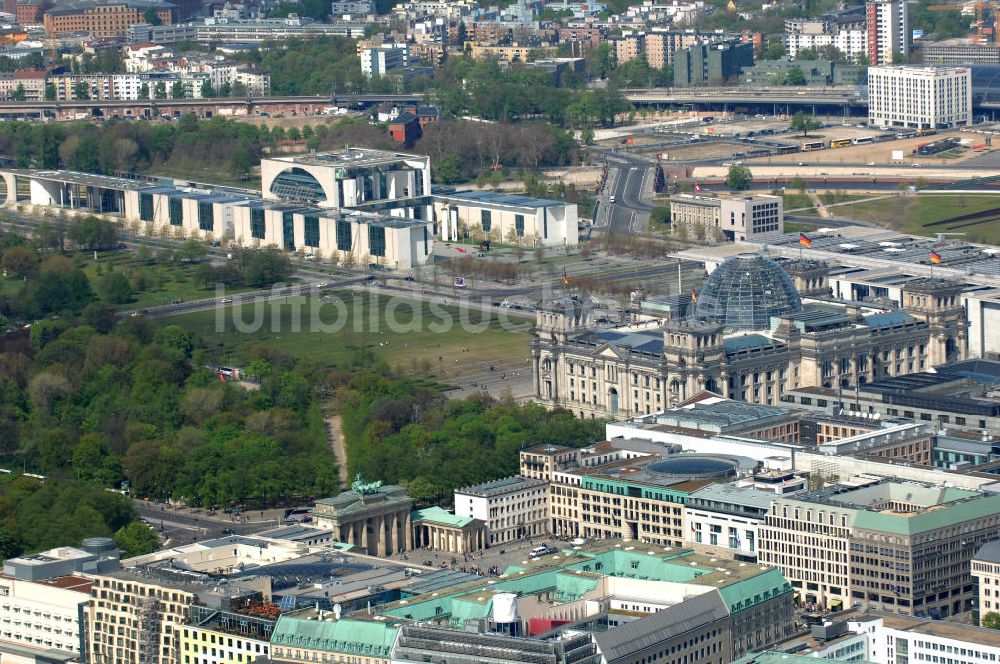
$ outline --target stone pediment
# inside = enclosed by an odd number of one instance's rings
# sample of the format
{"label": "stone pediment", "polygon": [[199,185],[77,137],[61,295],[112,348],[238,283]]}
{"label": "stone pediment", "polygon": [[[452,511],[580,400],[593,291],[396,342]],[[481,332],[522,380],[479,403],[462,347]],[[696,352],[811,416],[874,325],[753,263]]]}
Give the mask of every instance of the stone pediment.
{"label": "stone pediment", "polygon": [[621,347],[604,344],[596,351],[595,356],[601,358],[623,360],[627,359],[628,355],[628,347]]}

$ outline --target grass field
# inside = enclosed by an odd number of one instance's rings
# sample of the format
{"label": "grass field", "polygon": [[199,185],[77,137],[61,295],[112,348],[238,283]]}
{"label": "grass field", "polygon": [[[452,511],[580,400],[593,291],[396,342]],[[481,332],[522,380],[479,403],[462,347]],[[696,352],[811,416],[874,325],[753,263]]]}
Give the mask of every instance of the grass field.
{"label": "grass field", "polygon": [[870,197],[870,196],[862,194],[850,194],[834,190],[829,190],[823,192],[818,195],[824,205],[831,205],[844,203]]}
{"label": "grass field", "polygon": [[[222,359],[232,355],[232,362],[241,363],[251,345],[262,343],[288,354],[330,367],[348,367],[366,349],[401,373],[428,372],[445,381],[487,371],[490,364],[505,368],[527,367],[529,331],[534,321],[516,318],[507,319],[520,331],[509,331],[501,326],[496,312],[465,311],[462,315],[456,307],[435,306],[433,311],[428,304],[402,298],[339,291],[324,297],[334,297],[342,306],[314,296],[295,297],[260,305],[258,317],[264,323],[256,330],[244,332],[238,331],[234,307],[224,308],[223,325],[218,327],[216,310],[171,317],[169,321],[182,326],[201,337]],[[255,304],[241,306],[242,330],[252,326]],[[299,311],[300,326],[297,331],[293,326],[295,309]],[[450,329],[445,329],[445,319],[451,322]],[[314,309],[320,318],[314,319]]]}
{"label": "grass field", "polygon": [[987,210],[1000,209],[1000,196],[993,195],[927,194],[915,196],[901,196],[893,198],[836,207],[836,216],[871,221],[900,232],[932,236],[939,232],[965,232],[964,240],[1000,245],[1000,222],[994,221],[955,229],[952,224],[927,226],[937,221]]}
{"label": "grass field", "polygon": [[793,193],[785,192],[783,197],[784,199],[784,211],[797,210],[794,214],[805,216],[813,216],[818,214],[813,202],[808,195],[799,193]]}
{"label": "grass field", "polygon": [[[78,261],[91,282],[94,291],[99,294],[101,278],[112,270],[124,273],[132,281],[134,297],[132,301],[118,306],[119,309],[138,309],[171,303],[174,300],[190,301],[213,297],[216,293],[214,285],[207,288],[195,278],[196,265],[188,263],[168,263],[157,260],[144,261],[134,252],[98,253],[98,260],[94,261],[91,253],[79,253]],[[226,294],[242,292],[250,289],[235,287],[227,287]]]}

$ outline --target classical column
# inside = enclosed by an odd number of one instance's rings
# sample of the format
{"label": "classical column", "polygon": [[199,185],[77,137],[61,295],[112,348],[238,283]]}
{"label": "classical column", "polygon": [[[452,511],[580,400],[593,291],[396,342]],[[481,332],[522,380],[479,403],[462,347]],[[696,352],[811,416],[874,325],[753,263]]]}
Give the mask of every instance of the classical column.
{"label": "classical column", "polygon": [[413,549],[412,538],[412,531],[409,511],[404,511],[403,516],[403,529],[407,549]]}
{"label": "classical column", "polygon": [[378,515],[373,518],[373,525],[375,529],[374,535],[375,551],[376,555],[385,555],[385,515]]}
{"label": "classical column", "polygon": [[365,518],[360,520],[361,526],[361,546],[365,549],[366,553],[370,553],[369,543],[368,526],[369,518]]}

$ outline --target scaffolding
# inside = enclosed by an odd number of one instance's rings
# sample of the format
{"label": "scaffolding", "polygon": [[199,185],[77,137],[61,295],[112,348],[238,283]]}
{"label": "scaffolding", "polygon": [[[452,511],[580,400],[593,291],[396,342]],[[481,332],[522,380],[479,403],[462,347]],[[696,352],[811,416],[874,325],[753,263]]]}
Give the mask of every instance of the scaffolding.
{"label": "scaffolding", "polygon": [[136,615],[139,623],[137,633],[137,664],[157,664],[160,660],[160,640],[162,616],[162,611],[160,603],[155,597],[136,597]]}

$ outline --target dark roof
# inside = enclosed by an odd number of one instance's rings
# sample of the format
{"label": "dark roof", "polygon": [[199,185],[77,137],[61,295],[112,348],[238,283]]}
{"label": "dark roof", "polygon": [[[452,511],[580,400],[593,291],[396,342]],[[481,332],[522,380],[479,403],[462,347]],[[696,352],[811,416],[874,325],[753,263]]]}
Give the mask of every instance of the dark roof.
{"label": "dark roof", "polygon": [[942,366],[935,368],[939,373],[964,377],[991,386],[1000,382],[1000,361],[980,359],[973,359]]}
{"label": "dark roof", "polygon": [[595,640],[604,656],[604,660],[610,664],[623,661],[642,651],[674,638],[709,623],[728,618],[729,613],[725,603],[718,592],[711,591],[691,598],[641,619],[624,624],[612,630],[593,635]]}
{"label": "dark roof", "polygon": [[996,563],[1000,563],[1000,540],[992,540],[982,545],[973,558],[973,560]]}
{"label": "dark roof", "polygon": [[406,112],[398,115],[395,119],[390,122],[390,124],[407,124],[417,122],[418,118],[414,115],[410,113]]}

